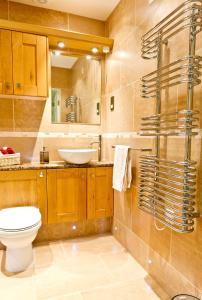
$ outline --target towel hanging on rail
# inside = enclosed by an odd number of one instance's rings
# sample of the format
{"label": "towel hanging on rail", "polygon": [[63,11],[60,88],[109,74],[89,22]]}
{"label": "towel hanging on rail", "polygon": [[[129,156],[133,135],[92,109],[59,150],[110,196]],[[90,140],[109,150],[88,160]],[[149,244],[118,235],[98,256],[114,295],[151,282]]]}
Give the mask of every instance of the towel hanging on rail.
{"label": "towel hanging on rail", "polygon": [[129,146],[121,145],[117,145],[115,148],[114,159],[113,178],[113,187],[114,189],[120,191],[118,192],[124,191],[128,188],[130,188],[132,179],[132,165],[130,155]]}

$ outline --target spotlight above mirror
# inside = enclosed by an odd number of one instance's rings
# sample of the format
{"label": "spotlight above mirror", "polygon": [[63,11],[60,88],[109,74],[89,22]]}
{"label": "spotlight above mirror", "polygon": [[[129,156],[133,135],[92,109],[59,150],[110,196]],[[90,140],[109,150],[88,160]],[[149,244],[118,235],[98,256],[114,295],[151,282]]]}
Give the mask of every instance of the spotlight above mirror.
{"label": "spotlight above mirror", "polygon": [[108,47],[103,47],[103,52],[104,54],[108,54],[110,52],[110,48]]}
{"label": "spotlight above mirror", "polygon": [[64,48],[65,47],[65,43],[63,41],[59,41],[61,42],[58,42],[58,47],[60,48]]}
{"label": "spotlight above mirror", "polygon": [[98,48],[94,47],[91,49],[92,53],[96,54],[97,52],[98,54]]}

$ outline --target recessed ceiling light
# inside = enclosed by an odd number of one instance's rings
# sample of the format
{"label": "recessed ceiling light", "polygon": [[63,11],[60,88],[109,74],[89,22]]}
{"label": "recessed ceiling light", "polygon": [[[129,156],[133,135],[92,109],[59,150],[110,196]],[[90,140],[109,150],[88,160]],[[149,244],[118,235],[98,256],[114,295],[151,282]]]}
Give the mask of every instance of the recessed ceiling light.
{"label": "recessed ceiling light", "polygon": [[54,55],[59,56],[61,54],[59,50],[55,50],[53,53]]}
{"label": "recessed ceiling light", "polygon": [[110,52],[110,48],[106,46],[104,47],[103,48],[103,53],[107,54],[108,53]]}
{"label": "recessed ceiling light", "polygon": [[98,53],[98,48],[94,47],[90,50],[94,53]]}
{"label": "recessed ceiling light", "polygon": [[57,45],[59,46],[57,47],[64,48],[65,45],[64,42],[60,41],[60,43],[59,41]]}
{"label": "recessed ceiling light", "polygon": [[92,58],[92,56],[90,55],[86,55],[86,59],[89,60],[93,59]]}

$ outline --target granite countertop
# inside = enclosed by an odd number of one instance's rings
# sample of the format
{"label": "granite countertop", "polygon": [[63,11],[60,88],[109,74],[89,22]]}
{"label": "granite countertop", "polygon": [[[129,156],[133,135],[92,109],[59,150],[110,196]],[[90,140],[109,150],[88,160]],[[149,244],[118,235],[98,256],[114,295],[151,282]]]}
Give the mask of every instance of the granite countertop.
{"label": "granite countertop", "polygon": [[113,166],[113,162],[105,161],[97,162],[99,161],[91,161],[90,163],[86,164],[73,164],[62,162],[51,162],[48,164],[41,164],[38,162],[28,163],[24,163],[19,165],[5,166],[0,167],[0,171],[6,171],[29,170],[48,169],[55,169],[74,168],[84,168],[103,167],[111,167]]}

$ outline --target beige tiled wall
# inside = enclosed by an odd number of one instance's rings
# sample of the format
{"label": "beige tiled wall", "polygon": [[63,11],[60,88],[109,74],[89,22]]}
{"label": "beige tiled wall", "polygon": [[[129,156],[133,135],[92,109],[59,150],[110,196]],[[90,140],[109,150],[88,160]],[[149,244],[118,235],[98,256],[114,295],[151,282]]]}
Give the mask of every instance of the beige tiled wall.
{"label": "beige tiled wall", "polygon": [[52,10],[23,4],[6,0],[0,0],[0,19],[8,19],[12,21],[21,22],[40,25],[65,30],[97,35],[105,36],[105,22],[72,14]]}
{"label": "beige tiled wall", "polygon": [[[112,145],[122,143],[136,148],[147,147],[153,147],[153,139],[139,137],[134,133],[140,130],[142,117],[154,113],[154,101],[141,99],[140,78],[157,68],[156,60],[142,60],[141,55],[141,36],[145,33],[182,2],[182,0],[156,0],[152,1],[146,0],[122,0],[108,19],[108,32],[110,37],[115,39],[115,45],[112,54],[108,55],[106,62],[106,70],[105,79],[106,87],[104,99],[104,121],[102,125],[104,133],[104,158],[113,159]],[[139,152],[132,152],[133,164],[133,187],[124,193],[115,192],[114,224],[113,229],[114,234],[131,252],[135,257],[162,286],[171,296],[178,293],[188,292],[199,296],[202,286],[202,218],[196,221],[195,231],[190,234],[178,234],[156,222],[156,226],[154,219],[139,209],[137,204],[138,174]],[[181,34],[176,39],[172,39],[164,51],[163,63],[168,63],[187,53],[186,33]],[[185,94],[186,89],[182,86],[178,88],[168,90],[163,100],[163,109],[167,111],[183,107],[186,99]],[[168,138],[162,143],[161,148],[162,153],[166,153],[167,157],[178,160],[183,158],[184,148],[183,138]],[[193,157],[198,164],[197,206],[202,198],[202,186],[201,182],[202,166],[201,151],[202,141],[200,136],[193,139]],[[201,99],[202,85],[195,89],[195,108],[199,109],[202,116],[202,103]],[[110,96],[115,96],[115,111],[110,111]],[[201,55],[202,51],[200,42],[197,42],[197,52]],[[197,39],[201,42],[201,35]],[[163,228],[163,230],[156,229],[158,227]]]}

